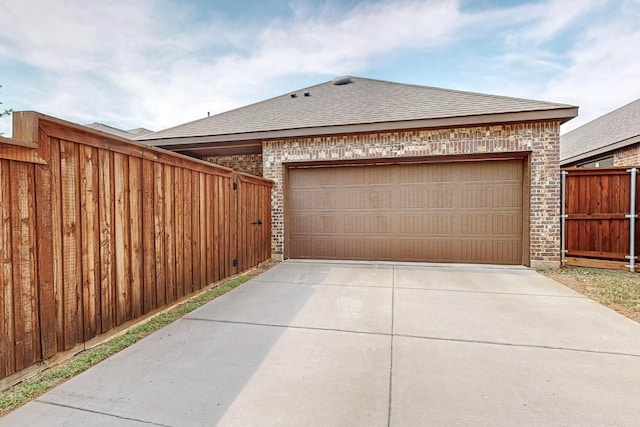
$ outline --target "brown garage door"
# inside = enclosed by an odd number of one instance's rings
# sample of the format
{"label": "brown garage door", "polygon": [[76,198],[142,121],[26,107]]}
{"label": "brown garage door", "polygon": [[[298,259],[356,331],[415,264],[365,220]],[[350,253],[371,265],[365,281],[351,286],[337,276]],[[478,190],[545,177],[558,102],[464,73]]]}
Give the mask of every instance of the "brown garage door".
{"label": "brown garage door", "polygon": [[522,264],[523,230],[522,160],[484,160],[480,161],[447,163],[289,168],[287,184],[285,252],[291,258],[489,263],[500,264]]}

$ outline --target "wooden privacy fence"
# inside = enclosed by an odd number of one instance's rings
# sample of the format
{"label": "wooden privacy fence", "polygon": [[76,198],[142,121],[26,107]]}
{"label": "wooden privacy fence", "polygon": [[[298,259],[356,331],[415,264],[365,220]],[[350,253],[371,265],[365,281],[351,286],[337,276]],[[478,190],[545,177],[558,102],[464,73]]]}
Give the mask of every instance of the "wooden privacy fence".
{"label": "wooden privacy fence", "polygon": [[235,173],[229,169],[108,135],[36,113],[24,112],[14,114],[14,137],[0,139],[0,380],[0,385],[36,369],[35,365],[64,352],[79,350],[84,343],[175,302],[207,285],[250,268],[270,258],[270,196],[272,183],[261,178]]}
{"label": "wooden privacy fence", "polygon": [[635,168],[603,168],[591,169],[578,168],[562,170],[562,264],[567,265],[622,269],[637,270],[637,256],[640,240],[640,230],[637,219],[640,206],[638,191],[640,187],[640,176]]}

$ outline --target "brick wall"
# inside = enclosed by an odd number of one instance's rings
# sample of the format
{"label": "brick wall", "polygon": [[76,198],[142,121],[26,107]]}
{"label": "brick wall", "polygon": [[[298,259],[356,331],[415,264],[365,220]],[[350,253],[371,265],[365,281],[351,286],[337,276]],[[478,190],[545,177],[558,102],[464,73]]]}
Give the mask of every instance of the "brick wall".
{"label": "brick wall", "polygon": [[354,159],[388,158],[468,154],[477,153],[531,152],[530,252],[533,265],[548,262],[558,262],[560,241],[559,219],[560,201],[559,168],[559,122],[545,122],[444,129],[303,138],[263,141],[264,177],[273,180],[275,184],[272,194],[272,251],[275,256],[282,256],[284,247],[283,172],[283,163]]}
{"label": "brick wall", "polygon": [[614,166],[640,166],[640,143],[619,150],[614,153]]}
{"label": "brick wall", "polygon": [[234,171],[247,173],[261,177],[263,173],[263,161],[262,154],[247,154],[243,155],[214,156],[203,158],[203,160],[233,169]]}

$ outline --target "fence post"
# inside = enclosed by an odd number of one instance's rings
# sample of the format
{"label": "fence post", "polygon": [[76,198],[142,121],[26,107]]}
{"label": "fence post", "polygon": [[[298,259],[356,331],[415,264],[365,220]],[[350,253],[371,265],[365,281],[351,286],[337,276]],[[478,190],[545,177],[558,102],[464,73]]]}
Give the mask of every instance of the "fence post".
{"label": "fence post", "polygon": [[631,183],[630,188],[630,212],[626,217],[630,219],[630,241],[629,258],[630,262],[628,266],[631,272],[635,272],[635,258],[636,260],[635,251],[635,221],[638,215],[635,210],[636,198],[636,177],[637,171],[636,167],[626,171],[631,173],[630,174]]}
{"label": "fence post", "polygon": [[566,217],[567,219],[566,210],[566,178],[568,174],[568,171],[561,171],[561,237],[561,266],[564,266],[566,262],[566,252],[567,254],[566,245]]}

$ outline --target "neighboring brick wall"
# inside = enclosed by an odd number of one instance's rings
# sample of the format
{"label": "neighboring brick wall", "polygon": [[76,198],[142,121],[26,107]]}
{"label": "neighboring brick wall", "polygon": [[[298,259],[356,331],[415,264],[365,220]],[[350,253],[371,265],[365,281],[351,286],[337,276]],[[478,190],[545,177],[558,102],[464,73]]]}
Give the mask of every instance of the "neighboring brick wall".
{"label": "neighboring brick wall", "polygon": [[640,143],[619,150],[614,153],[614,166],[640,166]]}
{"label": "neighboring brick wall", "polygon": [[262,177],[263,171],[263,161],[262,154],[247,154],[245,155],[238,155],[216,156],[203,158],[203,160],[230,168],[237,172],[243,172]]}
{"label": "neighboring brick wall", "polygon": [[283,176],[283,163],[293,162],[426,156],[527,151],[531,152],[531,182],[530,249],[532,263],[559,262],[560,238],[559,220],[560,202],[559,167],[559,122],[545,122],[429,130],[318,137],[263,141],[264,177],[273,180],[275,184],[272,194],[272,252],[277,255],[283,253],[284,241]]}

